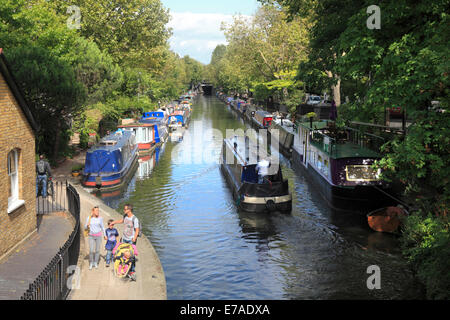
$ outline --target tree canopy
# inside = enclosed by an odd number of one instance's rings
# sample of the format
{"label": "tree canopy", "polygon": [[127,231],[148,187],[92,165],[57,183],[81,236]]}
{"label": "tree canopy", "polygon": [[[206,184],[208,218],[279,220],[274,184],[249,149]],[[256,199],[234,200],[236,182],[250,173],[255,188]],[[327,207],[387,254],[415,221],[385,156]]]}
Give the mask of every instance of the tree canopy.
{"label": "tree canopy", "polygon": [[[162,103],[178,96],[181,92],[202,79],[204,66],[190,57],[181,57],[170,51],[168,41],[172,31],[166,26],[170,18],[169,13],[159,0],[71,0],[5,0],[0,3],[0,44],[11,63],[28,100],[41,124],[42,131],[38,135],[37,152],[46,154],[55,160],[69,150],[66,145],[72,131],[78,131],[85,135],[93,128],[93,119],[89,119],[90,110],[96,110],[105,116],[117,120],[117,101],[121,101],[125,107],[120,109],[125,114],[130,110],[152,110],[158,107],[158,102]],[[72,28],[72,23],[75,7],[80,12],[79,28]],[[56,127],[61,133],[55,134]]]}

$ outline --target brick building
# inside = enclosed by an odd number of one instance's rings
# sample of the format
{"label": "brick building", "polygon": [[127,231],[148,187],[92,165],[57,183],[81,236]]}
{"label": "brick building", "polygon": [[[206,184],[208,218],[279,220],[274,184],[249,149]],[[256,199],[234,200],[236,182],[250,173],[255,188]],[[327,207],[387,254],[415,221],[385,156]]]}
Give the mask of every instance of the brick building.
{"label": "brick building", "polygon": [[16,82],[1,48],[0,49],[0,258],[16,245],[35,232],[37,227],[36,202],[35,143],[35,134],[38,130],[38,126],[34,119]]}

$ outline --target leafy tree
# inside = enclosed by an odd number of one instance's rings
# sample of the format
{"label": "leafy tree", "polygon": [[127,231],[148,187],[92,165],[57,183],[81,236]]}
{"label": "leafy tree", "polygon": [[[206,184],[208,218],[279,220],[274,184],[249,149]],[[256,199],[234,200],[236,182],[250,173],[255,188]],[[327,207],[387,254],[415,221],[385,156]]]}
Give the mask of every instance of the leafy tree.
{"label": "leafy tree", "polygon": [[124,76],[121,69],[106,52],[102,52],[95,43],[80,37],[74,41],[74,47],[78,48],[68,53],[64,57],[73,67],[77,78],[84,86],[88,96],[86,102],[88,105],[103,101],[118,93],[118,91],[122,85]]}
{"label": "leafy tree", "polygon": [[236,16],[231,24],[223,24],[222,28],[229,42],[228,46],[218,46],[214,52],[208,70],[215,84],[227,91],[245,92],[251,91],[257,99],[265,99],[275,94],[282,101],[295,82],[294,77],[298,64],[306,59],[308,41],[306,24],[308,23],[308,19],[296,18],[290,22],[286,21],[287,15],[282,9],[271,6],[262,6],[251,20],[241,16]]}
{"label": "leafy tree", "polygon": [[[160,70],[160,60],[164,57],[168,39],[171,34],[167,27],[169,20],[169,13],[159,0],[75,0],[70,3],[79,7],[81,11],[81,32],[83,36],[96,42],[101,50],[106,50],[121,66],[140,66],[154,70]],[[61,13],[66,11],[67,1],[58,0]]]}
{"label": "leafy tree", "polygon": [[12,70],[20,87],[23,89],[31,110],[41,125],[42,131],[39,136],[38,143],[38,151],[51,155],[53,160],[57,159],[61,143],[60,139],[62,131],[68,129],[71,117],[75,115],[80,111],[86,95],[83,85],[77,81],[76,76],[71,66],[66,62],[52,54],[48,49],[27,46],[12,49],[5,53],[12,66]]}

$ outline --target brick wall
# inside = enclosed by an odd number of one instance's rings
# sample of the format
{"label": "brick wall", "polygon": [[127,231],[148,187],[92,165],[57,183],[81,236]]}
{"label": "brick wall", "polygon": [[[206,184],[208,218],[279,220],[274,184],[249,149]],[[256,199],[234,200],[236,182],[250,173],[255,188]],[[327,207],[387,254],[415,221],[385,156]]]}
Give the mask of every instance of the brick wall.
{"label": "brick wall", "polygon": [[[1,73],[0,74],[0,257],[4,254],[36,229],[37,222],[36,213],[36,208],[35,185],[36,181],[35,168],[35,140],[34,133],[26,118]],[[7,168],[7,154],[14,149],[20,149],[18,166],[19,178],[19,198],[25,201],[24,205],[8,215],[9,178]]]}

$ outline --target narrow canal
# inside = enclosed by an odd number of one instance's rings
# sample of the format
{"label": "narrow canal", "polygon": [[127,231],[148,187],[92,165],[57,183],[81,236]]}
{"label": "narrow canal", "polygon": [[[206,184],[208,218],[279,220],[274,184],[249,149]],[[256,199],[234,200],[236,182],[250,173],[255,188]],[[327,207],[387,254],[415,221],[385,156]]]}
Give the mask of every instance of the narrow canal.
{"label": "narrow canal", "polygon": [[[293,196],[293,210],[291,214],[258,215],[238,211],[218,164],[222,142],[215,129],[220,130],[225,137],[226,129],[243,129],[247,126],[237,115],[215,97],[197,97],[194,102],[191,125],[182,142],[178,143],[169,142],[150,159],[144,159],[127,189],[119,194],[103,195],[104,202],[114,208],[120,208],[128,201],[135,206],[134,212],[142,221],[144,232],[149,238],[157,251],[166,274],[168,298],[180,300],[211,299],[215,300],[234,299],[412,299],[421,298],[419,289],[400,254],[398,239],[390,235],[374,233],[369,229],[364,215],[332,211],[313,187],[300,173],[294,172],[288,160],[281,157],[284,177],[288,178]],[[367,286],[368,275],[367,268],[373,265],[379,266],[381,273],[381,290],[369,290]]]}

